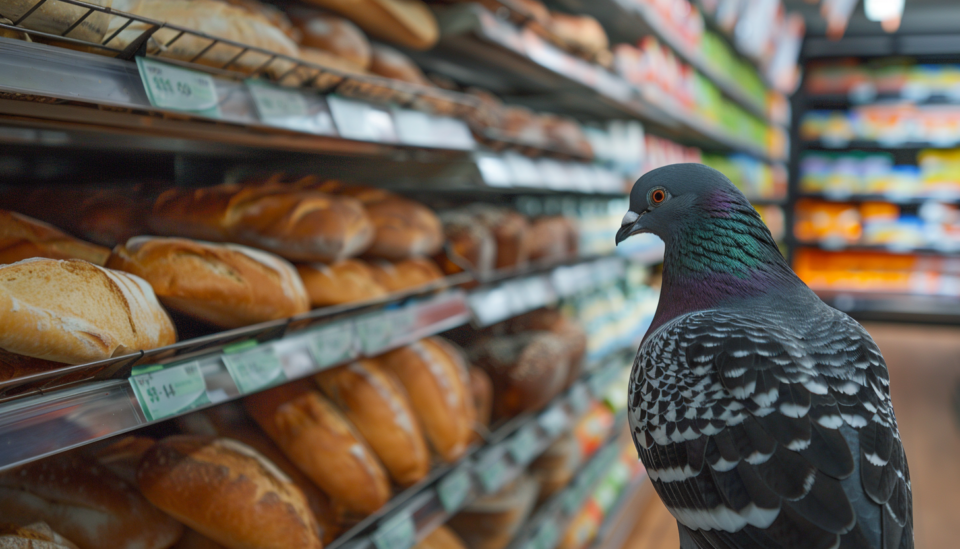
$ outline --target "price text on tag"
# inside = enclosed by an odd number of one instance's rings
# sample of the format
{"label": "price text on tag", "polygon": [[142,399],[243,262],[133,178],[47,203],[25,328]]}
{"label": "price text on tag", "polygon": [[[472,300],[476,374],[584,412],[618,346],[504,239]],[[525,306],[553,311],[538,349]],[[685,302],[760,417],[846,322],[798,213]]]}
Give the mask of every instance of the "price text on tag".
{"label": "price text on tag", "polygon": [[404,510],[400,510],[397,514],[381,524],[373,536],[373,540],[377,549],[410,549],[416,544],[416,526],[409,511]]}
{"label": "price text on tag", "polygon": [[271,345],[256,346],[254,341],[254,347],[245,349],[238,348],[232,351],[229,347],[225,350],[222,360],[240,392],[246,394],[287,381],[281,363]]}
{"label": "price text on tag", "polygon": [[197,363],[193,362],[131,377],[130,382],[147,420],[153,421],[181,413],[209,403],[204,377]]}
{"label": "price text on tag", "polygon": [[171,65],[144,57],[138,56],[136,61],[150,103],[155,107],[191,113],[214,118],[221,118],[217,92],[213,77],[204,73]]}
{"label": "price text on tag", "polygon": [[469,494],[471,485],[470,472],[466,465],[461,467],[447,474],[439,483],[437,488],[438,496],[445,511],[449,514],[455,513],[463,504]]}
{"label": "price text on tag", "polygon": [[354,326],[349,322],[345,322],[320,328],[315,331],[309,342],[309,349],[313,359],[321,368],[330,366],[356,358],[356,350]]}
{"label": "price text on tag", "polygon": [[245,82],[254,100],[260,120],[266,124],[284,127],[292,126],[296,128],[301,125],[296,123],[296,119],[308,117],[308,107],[305,99],[299,91],[287,89],[254,79],[249,79]]}

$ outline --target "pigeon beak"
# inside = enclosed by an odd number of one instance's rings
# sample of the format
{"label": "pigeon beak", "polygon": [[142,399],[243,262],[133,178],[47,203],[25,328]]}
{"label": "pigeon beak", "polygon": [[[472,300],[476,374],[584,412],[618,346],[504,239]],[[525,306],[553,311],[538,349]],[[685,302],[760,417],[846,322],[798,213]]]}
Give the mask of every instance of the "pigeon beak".
{"label": "pigeon beak", "polygon": [[645,229],[640,223],[641,218],[648,212],[637,213],[629,210],[622,220],[622,225],[616,235],[616,246],[631,236],[645,231]]}

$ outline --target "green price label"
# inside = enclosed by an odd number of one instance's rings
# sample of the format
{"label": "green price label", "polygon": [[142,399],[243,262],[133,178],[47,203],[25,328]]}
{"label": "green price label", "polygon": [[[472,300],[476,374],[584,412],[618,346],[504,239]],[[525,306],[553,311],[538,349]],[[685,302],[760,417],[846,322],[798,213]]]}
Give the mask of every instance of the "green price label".
{"label": "green price label", "polygon": [[416,544],[416,526],[409,511],[402,510],[389,519],[383,522],[373,535],[374,545],[379,549],[410,549]]}
{"label": "green price label", "polygon": [[476,469],[477,474],[485,493],[489,494],[497,491],[506,483],[508,470],[506,461],[502,454],[491,459],[482,465],[478,465]]}
{"label": "green price label", "polygon": [[356,348],[354,326],[349,321],[316,329],[309,342],[309,348],[311,355],[318,366],[323,368],[335,365],[356,358]]}
{"label": "green price label", "polygon": [[153,421],[178,414],[210,403],[206,390],[206,384],[198,363],[193,362],[131,377],[130,382],[147,420]]}
{"label": "green price label", "polygon": [[465,502],[471,487],[470,471],[466,465],[461,467],[447,474],[445,478],[440,481],[437,488],[438,496],[445,511],[449,514],[455,513]]}
{"label": "green price label", "polygon": [[251,349],[240,352],[231,352],[230,348],[226,349],[222,359],[229,373],[242,394],[248,394],[283,382],[287,379],[281,363],[272,346],[266,345],[264,346],[256,346]]}
{"label": "green price label", "polygon": [[276,86],[256,79],[246,80],[246,85],[254,100],[260,120],[266,124],[285,127],[299,128],[303,124],[297,120],[308,117],[308,108],[306,100],[301,92]]}
{"label": "green price label", "polygon": [[531,462],[536,455],[538,438],[536,431],[536,425],[529,424],[518,431],[511,439],[509,443],[509,451],[514,460],[518,465],[525,466]]}
{"label": "green price label", "polygon": [[368,316],[357,321],[356,326],[362,349],[365,355],[370,356],[379,354],[389,346],[393,339],[393,334],[394,325],[393,312],[385,311]]}
{"label": "green price label", "polygon": [[136,61],[150,103],[155,107],[186,112],[216,118],[221,117],[217,92],[213,77],[202,72],[179,67],[151,59],[137,56]]}
{"label": "green price label", "polygon": [[535,538],[535,542],[537,549],[554,549],[557,545],[559,541],[560,532],[555,519],[552,518],[545,521],[539,528]]}

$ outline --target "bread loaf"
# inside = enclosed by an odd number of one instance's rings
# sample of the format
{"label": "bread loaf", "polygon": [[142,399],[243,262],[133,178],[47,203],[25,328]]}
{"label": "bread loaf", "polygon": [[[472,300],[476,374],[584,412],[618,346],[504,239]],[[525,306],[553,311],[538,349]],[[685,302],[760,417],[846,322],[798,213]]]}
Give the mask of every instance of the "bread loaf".
{"label": "bread loaf", "polygon": [[[48,0],[20,23],[21,27],[56,35],[63,35],[68,30],[67,37],[90,42],[102,43],[111,16],[101,12],[94,11],[77,25],[74,24],[83,17],[88,10],[82,7],[57,0]],[[19,20],[36,6],[40,0],[1,0],[0,5],[0,13],[3,17],[13,20]],[[91,0],[86,3],[107,7],[111,6],[111,0]]]}
{"label": "bread loaf", "polygon": [[293,265],[269,253],[239,245],[206,243],[179,238],[136,237],[115,248],[107,263],[108,267],[135,274],[150,283],[161,302],[170,308],[223,328],[235,328],[288,317],[307,312],[309,308],[308,295]]}
{"label": "bread loaf", "polygon": [[433,14],[427,6],[419,0],[307,0],[307,2],[338,13],[354,22],[373,37],[413,49],[424,50],[431,48],[439,39],[439,27]]}
{"label": "bread loaf", "polygon": [[474,413],[475,422],[485,427],[489,426],[492,417],[493,397],[493,389],[492,382],[488,374],[482,369],[476,366],[470,366],[469,371],[470,389],[475,412]]}
{"label": "bread loaf", "polygon": [[80,260],[31,259],[0,267],[0,348],[21,355],[70,364],[81,364],[172,344],[177,340],[173,324],[158,302],[149,284],[135,276],[102,268]]}
{"label": "bread loaf", "polygon": [[136,473],[143,456],[156,442],[153,438],[133,435],[124,437],[108,446],[94,451],[90,454],[91,458],[96,460],[99,464],[127,482],[133,486],[137,485]]}
{"label": "bread loaf", "polygon": [[445,526],[441,525],[415,546],[415,549],[467,549],[462,540],[451,530]]}
{"label": "bread loaf", "polygon": [[348,259],[327,265],[318,263],[310,264],[298,264],[297,269],[303,281],[313,307],[323,307],[369,300],[385,296],[389,292],[375,278],[373,269],[365,262],[353,259]]}
{"label": "bread loaf", "polygon": [[557,309],[551,309],[543,308],[511,319],[507,324],[507,330],[512,333],[520,333],[530,331],[548,331],[557,335],[565,342],[570,360],[570,368],[566,385],[571,384],[579,377],[588,342],[586,332],[578,322]]}
{"label": "bread loaf", "polygon": [[374,236],[374,228],[361,203],[349,197],[333,196],[310,189],[294,189],[281,185],[268,184],[259,186],[224,185],[199,189],[171,189],[160,196],[154,205],[151,226],[157,233],[213,241],[231,241],[267,250],[291,260],[330,262],[354,256],[367,248]]}
{"label": "bread loaf", "polygon": [[319,373],[314,378],[323,391],[344,413],[368,442],[395,482],[402,487],[411,486],[429,473],[429,455],[421,429],[413,413],[407,396],[396,378],[373,360],[362,360],[351,364]]}
{"label": "bread loaf", "polygon": [[390,487],[385,471],[365,442],[337,409],[307,381],[291,383],[248,397],[244,400],[245,408],[266,433],[283,451],[289,459],[328,495],[343,518],[367,516],[382,507],[390,498]]}
{"label": "bread loaf", "polygon": [[574,119],[552,115],[542,115],[541,120],[548,140],[551,146],[559,150],[573,153],[583,157],[592,158],[593,154],[592,147],[580,125]]}
{"label": "bread loaf", "polygon": [[8,264],[23,260],[37,257],[55,259],[81,259],[97,265],[103,265],[109,255],[108,249],[78,240],[47,224],[20,214],[0,209],[0,264]]}
{"label": "bread loaf", "polygon": [[0,475],[0,517],[21,524],[42,521],[83,549],[101,549],[105,547],[163,549],[173,544],[182,533],[182,526],[155,508],[131,485],[95,462],[86,460],[73,452],[38,461]]}
{"label": "bread loaf", "polygon": [[45,522],[36,522],[22,527],[12,524],[0,523],[0,549],[78,549],[76,545],[56,533]]}
{"label": "bread loaf", "polygon": [[223,546],[217,543],[196,531],[189,528],[186,528],[184,533],[179,540],[171,549],[223,549]]}
{"label": "bread loaf", "polygon": [[538,218],[533,221],[529,234],[530,259],[536,261],[557,261],[571,256],[570,227],[562,216],[548,216]]}
{"label": "bread loaf", "polygon": [[303,494],[277,467],[251,448],[234,440],[190,435],[178,435],[161,440],[145,454],[138,471],[138,480],[141,491],[153,504],[200,533],[231,549],[261,549],[298,547],[318,549],[322,548],[316,524]]}
{"label": "bread loaf", "polygon": [[547,27],[547,31],[551,34],[551,38],[561,46],[575,53],[582,53],[588,56],[594,56],[609,48],[609,40],[601,24],[593,17],[586,15],[572,15],[559,12],[551,12]]}
{"label": "bread loaf", "polygon": [[296,8],[289,11],[295,25],[302,35],[301,46],[319,49],[328,52],[341,58],[364,70],[370,67],[372,54],[371,45],[362,31],[355,25],[346,19],[308,9]]}
{"label": "bread loaf", "polygon": [[473,437],[473,404],[466,361],[461,351],[445,340],[433,337],[390,352],[376,359],[399,379],[409,396],[413,410],[434,450],[445,462],[452,463],[462,457]]}
{"label": "bread loaf", "polygon": [[485,496],[471,503],[449,521],[448,525],[462,538],[471,549],[505,549],[524,523],[533,509],[538,491],[538,484],[530,476],[524,474],[513,482],[506,485],[497,493]]}
{"label": "bread loaf", "polygon": [[86,199],[80,209],[80,215],[75,226],[77,234],[99,244],[112,247],[122,243],[135,236],[147,233],[146,222],[150,209],[149,202],[117,192],[103,192]]}
{"label": "bread loaf", "polygon": [[408,57],[395,49],[381,44],[375,44],[372,48],[372,55],[369,69],[373,74],[418,85],[429,86],[430,82],[415,63]]}
{"label": "bread loaf", "polygon": [[397,262],[375,261],[371,263],[372,272],[375,280],[389,292],[398,292],[423,286],[443,279],[443,274],[435,262],[427,258],[413,258]]}
{"label": "bread loaf", "polygon": [[490,206],[477,206],[471,209],[478,223],[488,228],[492,233],[496,241],[497,256],[495,264],[497,269],[503,269],[521,267],[527,264],[529,259],[529,238],[530,224],[524,216],[514,211]]}
{"label": "bread loaf", "polygon": [[446,251],[438,256],[441,267],[444,271],[451,274],[461,272],[465,264],[472,272],[483,273],[488,273],[494,270],[497,252],[496,242],[491,232],[485,225],[478,223],[474,216],[467,211],[461,210],[451,210],[440,214],[448,246]]}
{"label": "bread loaf", "polygon": [[[343,58],[325,50],[308,47],[300,47],[298,58],[304,62],[320,66],[326,69],[333,69],[349,75],[365,75],[369,74],[366,70]],[[325,88],[326,80],[320,77],[315,85],[316,87]]]}
{"label": "bread loaf", "polygon": [[471,361],[485,370],[491,378],[494,390],[493,414],[495,418],[512,417],[522,412],[541,409],[564,388],[569,368],[568,347],[559,336],[548,332],[527,332],[521,334],[491,338],[471,348],[470,353]]}

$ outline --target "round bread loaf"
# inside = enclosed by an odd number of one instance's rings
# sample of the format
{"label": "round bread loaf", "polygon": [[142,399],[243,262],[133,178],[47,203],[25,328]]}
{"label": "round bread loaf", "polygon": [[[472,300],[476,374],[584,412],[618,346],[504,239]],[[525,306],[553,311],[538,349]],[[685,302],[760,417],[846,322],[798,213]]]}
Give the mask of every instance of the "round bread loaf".
{"label": "round bread loaf", "polygon": [[375,261],[370,264],[375,280],[389,292],[396,292],[416,288],[443,279],[443,273],[433,260],[426,258],[412,258],[397,262]]}
{"label": "round bread loaf", "polygon": [[337,409],[306,380],[287,384],[246,398],[244,404],[247,411],[294,464],[328,495],[342,518],[347,519],[367,516],[382,507],[390,498],[390,486],[385,471],[365,442]]}
{"label": "round bread loaf", "polygon": [[549,332],[527,332],[520,334],[491,338],[472,348],[470,354],[473,363],[483,368],[490,376],[494,390],[493,418],[512,417],[522,412],[540,409],[552,400],[564,387],[569,369],[568,347],[561,337]]}
{"label": "round bread loaf", "polygon": [[469,270],[479,273],[489,273],[495,268],[497,252],[496,242],[490,229],[477,221],[474,215],[465,210],[452,210],[443,212],[439,215],[444,229],[445,237],[448,243],[447,250],[438,256],[443,258],[439,262],[444,271],[451,274],[463,271],[464,263]]}
{"label": "round bread loaf", "polygon": [[100,549],[105,547],[163,549],[173,544],[182,535],[182,526],[151,505],[133,486],[94,461],[85,459],[76,453],[68,453],[38,461],[0,475],[0,516],[19,524],[42,521],[83,549]]}
{"label": "round bread loaf", "polygon": [[372,55],[369,69],[371,73],[388,78],[422,86],[430,86],[430,82],[416,64],[410,58],[393,48],[380,44],[374,44],[372,48]]}
{"label": "round bread loaf", "polygon": [[538,218],[533,221],[529,234],[530,259],[536,261],[556,261],[564,259],[571,255],[571,233],[570,226],[562,216],[548,216]]}
{"label": "round bread loaf", "polygon": [[475,218],[477,223],[486,227],[494,235],[497,251],[495,265],[496,269],[503,269],[521,267],[527,264],[529,259],[529,245],[528,234],[530,230],[529,222],[523,215],[511,210],[487,206],[477,206],[470,209]]}
{"label": "round bread loaf", "polygon": [[302,35],[301,45],[325,51],[344,59],[362,70],[369,68],[372,55],[371,46],[365,35],[355,24],[344,18],[307,9],[295,9],[290,11],[293,22]]}
{"label": "round bread loaf", "polygon": [[388,291],[376,279],[372,268],[365,262],[353,258],[326,265],[321,263],[305,264],[298,264],[297,269],[303,281],[313,307],[324,307],[375,299],[387,295]]}
{"label": "round bread loaf", "polygon": [[10,211],[0,210],[0,264],[8,264],[31,258],[70,259],[81,259],[97,265],[103,265],[109,255],[108,249],[73,238],[52,226],[32,218]]}
{"label": "round bread loaf", "polygon": [[78,549],[76,545],[53,531],[45,522],[38,522],[21,527],[13,524],[0,523],[0,549]]}
{"label": "round bread loaf", "polygon": [[176,333],[172,322],[158,302],[150,285],[138,277],[122,272],[105,269],[80,260],[31,259],[0,267],[0,348],[14,353],[61,363],[78,364],[95,361],[171,344],[176,341]]}
{"label": "round bread loaf", "polygon": [[429,455],[423,435],[404,390],[396,378],[373,360],[362,360],[351,364],[319,373],[314,378],[323,391],[344,413],[368,442],[395,482],[402,487],[411,486],[428,474],[430,465]]}
{"label": "round bread loaf", "polygon": [[409,395],[412,408],[435,452],[445,461],[451,463],[462,457],[473,437],[473,404],[466,361],[461,351],[445,340],[433,337],[393,351],[376,359],[398,378]]}
{"label": "round bread loaf", "polygon": [[186,435],[178,435],[161,440],[144,455],[138,470],[138,480],[141,491],[154,505],[200,533],[231,549],[261,549],[298,547],[321,549],[317,525],[303,494],[275,465],[251,448],[231,439]]}
{"label": "round bread loaf", "polygon": [[566,385],[570,385],[579,377],[587,347],[588,341],[586,332],[581,325],[558,309],[542,308],[512,319],[508,322],[507,330],[512,333],[519,333],[529,331],[548,331],[560,336],[567,345],[570,358],[570,365]]}
{"label": "round bread loaf", "polygon": [[232,244],[214,244],[177,238],[137,237],[115,248],[107,263],[108,267],[128,272],[147,280],[160,300],[168,307],[223,328],[235,328],[301,314],[309,311],[309,298],[301,280],[292,264],[267,252]]}

